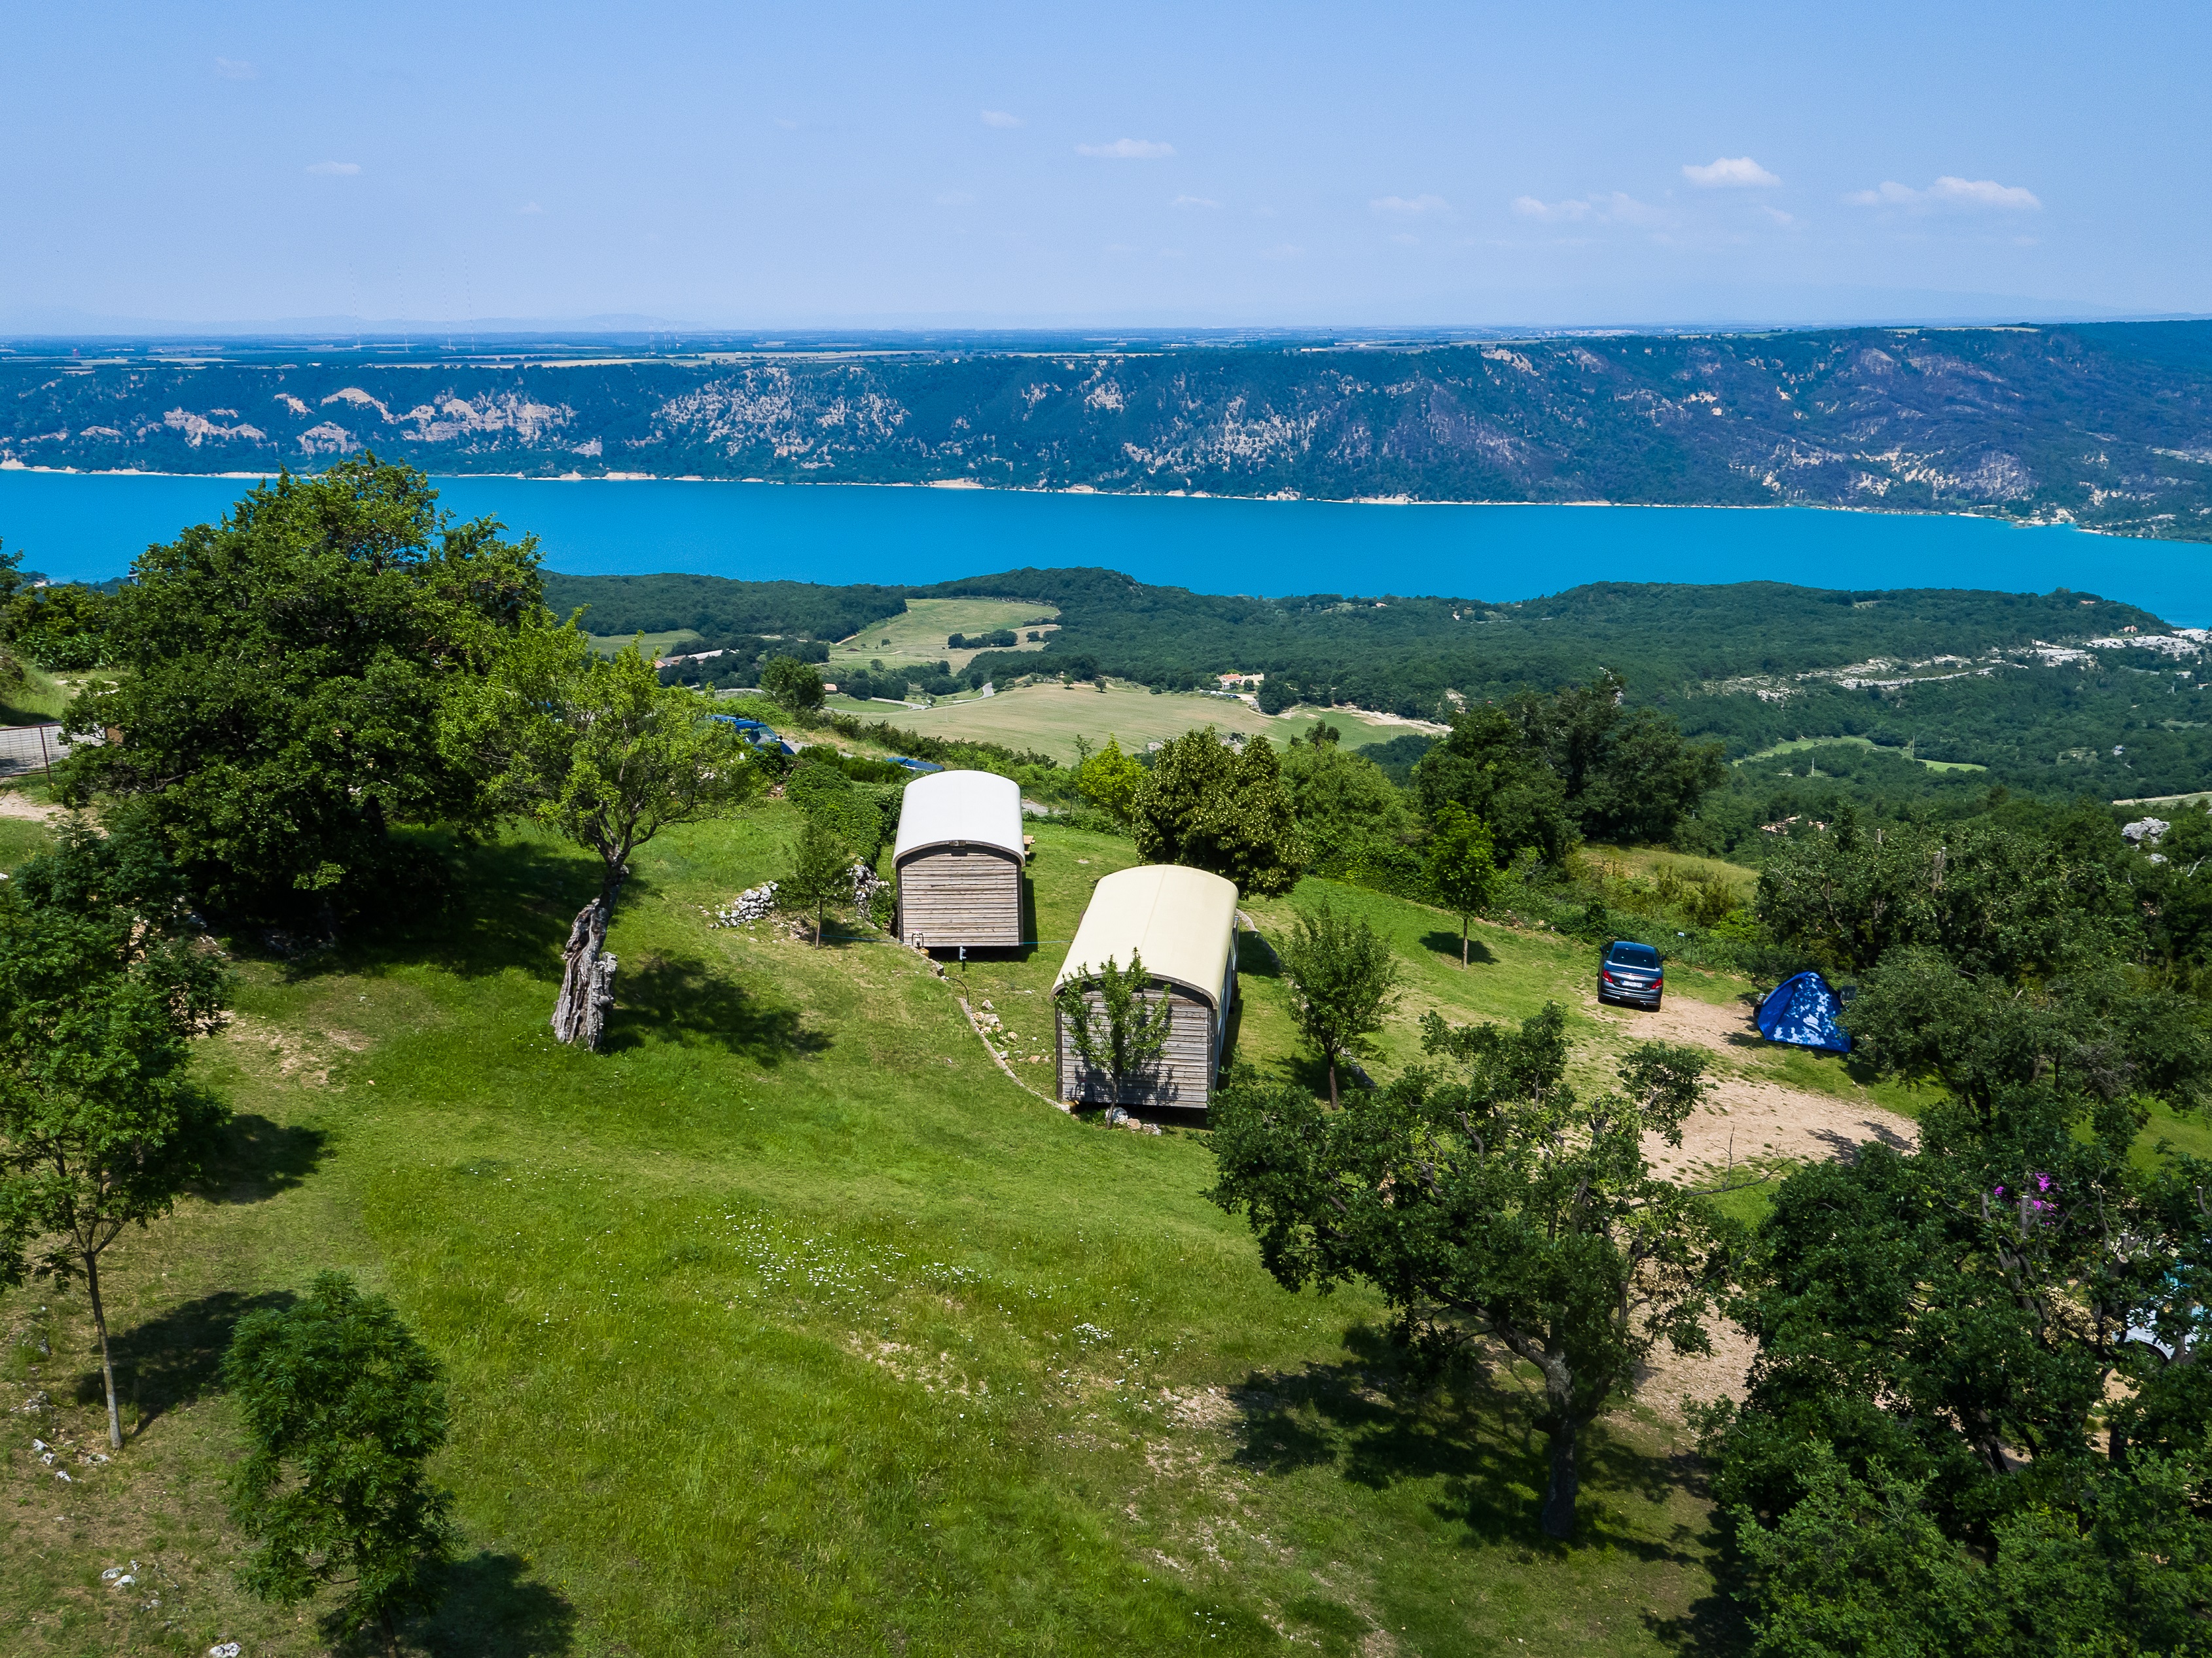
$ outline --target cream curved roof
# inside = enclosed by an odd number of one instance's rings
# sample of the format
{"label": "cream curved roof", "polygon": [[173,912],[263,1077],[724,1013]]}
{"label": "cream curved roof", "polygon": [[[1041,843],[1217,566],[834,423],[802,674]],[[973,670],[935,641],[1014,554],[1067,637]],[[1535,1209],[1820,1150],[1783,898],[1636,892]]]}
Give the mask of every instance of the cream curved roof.
{"label": "cream curved roof", "polygon": [[1011,779],[977,770],[945,770],[916,779],[904,787],[894,855],[895,865],[911,853],[936,846],[976,845],[1000,849],[1020,859],[1024,855],[1020,786]]}
{"label": "cream curved roof", "polygon": [[1148,974],[1193,990],[1218,1007],[1232,946],[1238,890],[1232,882],[1207,872],[1180,865],[1143,865],[1109,874],[1098,882],[1054,988],[1112,959],[1124,968],[1139,954]]}

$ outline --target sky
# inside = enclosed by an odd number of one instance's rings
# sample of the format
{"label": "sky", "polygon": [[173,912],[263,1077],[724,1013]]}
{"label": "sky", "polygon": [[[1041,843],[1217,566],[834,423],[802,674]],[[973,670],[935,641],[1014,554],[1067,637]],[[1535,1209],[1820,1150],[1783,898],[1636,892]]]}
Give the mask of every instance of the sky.
{"label": "sky", "polygon": [[2212,213],[2206,210],[2212,6],[1770,5],[1112,4],[486,5],[27,4],[0,3],[0,330],[326,318],[571,320],[619,315],[702,327],[1633,325],[2212,313]]}

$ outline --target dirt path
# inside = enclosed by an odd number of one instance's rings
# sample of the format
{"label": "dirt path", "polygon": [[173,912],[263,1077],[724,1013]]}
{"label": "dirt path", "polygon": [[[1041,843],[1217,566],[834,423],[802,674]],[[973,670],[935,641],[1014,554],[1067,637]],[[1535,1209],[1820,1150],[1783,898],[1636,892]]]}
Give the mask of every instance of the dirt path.
{"label": "dirt path", "polygon": [[15,817],[42,822],[50,821],[63,815],[64,807],[33,800],[17,789],[0,789],[0,817]]}
{"label": "dirt path", "polygon": [[[1914,1123],[1879,1106],[1733,1074],[1747,1053],[1763,1046],[1745,1006],[1713,1005],[1686,997],[1669,996],[1656,1013],[1599,1006],[1591,996],[1585,1010],[1631,1040],[1655,1039],[1700,1047],[1726,1061],[1725,1072],[1715,1079],[1711,1102],[1686,1124],[1681,1148],[1670,1147],[1655,1136],[1646,1141],[1645,1154],[1658,1172],[1702,1185],[1717,1184],[1733,1163],[1738,1178],[1785,1163],[1848,1157],[1869,1141],[1907,1150],[1917,1142]],[[1718,1315],[1706,1322],[1712,1353],[1677,1356],[1662,1345],[1637,1382],[1638,1400],[1667,1418],[1680,1421],[1684,1400],[1741,1399],[1756,1346],[1740,1327]]]}
{"label": "dirt path", "polygon": [[1657,1012],[1598,1007],[1593,996],[1588,1005],[1592,1016],[1636,1039],[1655,1039],[1700,1047],[1731,1063],[1714,1084],[1712,1102],[1686,1125],[1681,1148],[1668,1147],[1655,1138],[1645,1149],[1656,1168],[1677,1178],[1698,1169],[1720,1169],[1728,1165],[1848,1157],[1863,1143],[1876,1141],[1905,1150],[1917,1142],[1911,1121],[1873,1104],[1732,1074],[1748,1050],[1763,1045],[1744,1007],[1717,1005],[1685,997],[1669,996]]}

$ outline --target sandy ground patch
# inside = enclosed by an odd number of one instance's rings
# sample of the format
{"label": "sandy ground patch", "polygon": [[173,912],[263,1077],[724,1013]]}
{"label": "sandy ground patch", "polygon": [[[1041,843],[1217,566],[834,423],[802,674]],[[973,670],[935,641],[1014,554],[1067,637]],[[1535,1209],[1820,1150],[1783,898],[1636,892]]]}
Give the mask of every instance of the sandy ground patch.
{"label": "sandy ground patch", "polygon": [[[1711,1103],[1685,1125],[1683,1146],[1669,1147],[1655,1137],[1646,1145],[1646,1154],[1659,1171],[1680,1179],[1694,1170],[1716,1171],[1736,1164],[1849,1157],[1861,1144],[1877,1141],[1904,1150],[1917,1142],[1911,1121],[1866,1101],[1854,1101],[1734,1075],[1715,1078]],[[1747,1009],[1670,995],[1656,1012],[1599,1008],[1592,997],[1588,1007],[1601,1021],[1623,1023],[1635,1036],[1702,1047],[1727,1060],[1741,1057],[1741,1040],[1757,1037]]]}
{"label": "sandy ground patch", "polygon": [[11,817],[40,822],[49,822],[64,815],[64,809],[58,805],[39,802],[15,789],[0,790],[0,817]]}
{"label": "sandy ground patch", "polygon": [[[1850,1157],[1863,1145],[1876,1141],[1905,1151],[1917,1143],[1917,1127],[1910,1120],[1866,1101],[1852,1101],[1735,1075],[1715,1078],[1709,1103],[1685,1124],[1682,1146],[1671,1147],[1655,1136],[1646,1140],[1644,1154],[1659,1174],[1702,1185],[1720,1184],[1733,1166],[1737,1180],[1789,1163]],[[1705,1402],[1723,1395],[1741,1400],[1757,1345],[1738,1327],[1717,1315],[1706,1321],[1711,1353],[1680,1356],[1663,1345],[1653,1353],[1637,1380],[1638,1400],[1666,1418],[1680,1421],[1685,1398]],[[1598,1007],[1592,995],[1587,1004],[1594,1017],[1623,1025],[1637,1038],[1662,1040],[1704,1048],[1725,1059],[1740,1058],[1744,1039],[1757,1039],[1748,1008],[1669,995],[1657,1012]]]}

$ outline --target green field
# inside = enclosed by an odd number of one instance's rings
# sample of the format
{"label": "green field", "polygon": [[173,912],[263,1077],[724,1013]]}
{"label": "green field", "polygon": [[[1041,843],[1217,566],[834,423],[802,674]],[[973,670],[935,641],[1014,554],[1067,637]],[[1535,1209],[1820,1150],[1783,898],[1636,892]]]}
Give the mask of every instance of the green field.
{"label": "green field", "polygon": [[[1987,766],[1961,762],[1946,762],[1922,759],[1903,750],[1875,744],[1871,739],[1857,735],[1793,739],[1778,744],[1733,762],[1737,765],[1747,765],[1781,756],[1834,746],[1847,746],[1869,750],[1880,748],[1881,752],[1899,758],[1909,759],[1933,772],[1979,773],[1987,771]],[[1817,765],[1817,754],[1812,762]]]}
{"label": "green field", "polygon": [[979,653],[975,650],[951,650],[945,642],[951,635],[988,633],[1000,629],[1014,629],[1019,639],[1016,650],[1042,651],[1043,641],[1030,642],[1025,635],[1031,629],[1048,637],[1056,628],[1057,610],[1048,604],[986,598],[909,598],[904,613],[871,625],[833,647],[830,664],[864,666],[873,658],[893,668],[902,664],[932,665],[945,659],[957,674]]}
{"label": "green field", "polygon": [[940,701],[928,709],[903,712],[886,703],[863,704],[833,697],[829,705],[836,711],[882,720],[933,737],[988,741],[1048,754],[1066,762],[1075,759],[1079,736],[1101,746],[1111,735],[1127,750],[1168,740],[1189,730],[1211,726],[1221,731],[1267,735],[1279,745],[1323,722],[1337,727],[1348,744],[1386,741],[1414,727],[1386,723],[1346,710],[1295,708],[1280,716],[1267,716],[1241,701],[1194,693],[1155,693],[1116,682],[1102,692],[1095,683],[1035,683],[999,692],[992,697],[969,696]]}
{"label": "green field", "polygon": [[702,635],[690,628],[631,635],[588,635],[592,648],[602,655],[611,656],[635,641],[649,661],[702,641]]}
{"label": "green field", "polygon": [[[1247,1232],[1202,1199],[1212,1172],[1202,1133],[1139,1137],[1071,1118],[1005,1080],[931,967],[872,937],[812,950],[770,926],[712,931],[701,908],[776,872],[796,821],[781,802],[648,847],[615,927],[623,998],[605,1056],[565,1051],[545,1030],[561,938],[592,875],[574,853],[526,837],[468,851],[452,908],[409,932],[291,963],[240,959],[237,1019],[204,1049],[203,1072],[239,1108],[230,1162],[206,1194],[109,1257],[129,1448],[64,1488],[17,1442],[7,1459],[15,1503],[0,1509],[0,1607],[24,1654],[197,1653],[224,1637],[257,1655],[319,1652],[311,1624],[241,1598],[219,1486],[238,1438],[215,1364],[234,1321],[337,1265],[392,1295],[449,1369],[456,1429],[437,1472],[458,1493],[467,1556],[445,1610],[410,1634],[416,1649],[448,1654],[1133,1652],[1655,1653],[1713,1640],[1712,1532],[1680,1430],[1638,1406],[1595,1436],[1582,1543],[1545,1545],[1534,1521],[1543,1453],[1511,1372],[1424,1392],[1391,1367],[1367,1293],[1290,1297],[1263,1274]],[[1382,1069],[1413,1057],[1409,1018],[1425,1005],[1512,1016],[1581,982],[1589,952],[1545,936],[1486,929],[1476,969],[1462,975],[1443,917],[1372,894],[1346,894],[1397,940],[1415,982]],[[81,1297],[36,1288],[0,1297],[0,1327],[53,1347],[11,1346],[9,1376],[51,1395],[76,1444],[96,1442],[98,1400]],[[1066,938],[1097,877],[1133,857],[1127,842],[1042,824],[1033,878],[1037,935]],[[1003,1011],[1016,1069],[1050,1087],[1037,1053],[1058,945],[967,970],[968,991]],[[1240,1057],[1302,1075],[1267,946],[1247,940]],[[136,1559],[137,1588],[102,1590],[100,1570]]]}

